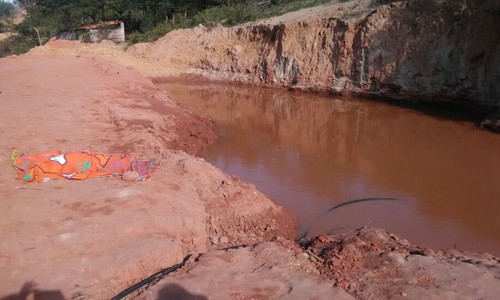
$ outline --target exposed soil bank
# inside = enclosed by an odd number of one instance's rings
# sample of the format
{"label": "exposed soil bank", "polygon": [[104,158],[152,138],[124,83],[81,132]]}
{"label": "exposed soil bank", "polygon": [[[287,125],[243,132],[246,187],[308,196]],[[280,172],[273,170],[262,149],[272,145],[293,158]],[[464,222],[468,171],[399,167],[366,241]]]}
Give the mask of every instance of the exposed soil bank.
{"label": "exposed soil bank", "polygon": [[500,33],[497,29],[500,25],[500,2],[492,0],[474,1],[403,1],[381,6],[374,11],[367,9],[361,10],[366,1],[353,1],[327,6],[323,9],[331,12],[330,17],[321,19],[303,19],[284,16],[265,21],[229,28],[220,27],[208,28],[202,27],[172,32],[153,44],[141,44],[131,47],[129,52],[153,60],[164,66],[174,64],[191,68],[189,72],[216,79],[282,86],[310,90],[383,98],[440,102],[468,102],[489,106],[497,106],[500,102]]}
{"label": "exposed soil bank", "polygon": [[[295,220],[291,214],[260,193],[251,185],[226,175],[203,160],[186,153],[196,153],[213,140],[212,123],[175,105],[166,94],[134,70],[101,60],[78,57],[62,57],[25,56],[0,59],[0,150],[3,154],[0,158],[0,227],[0,297],[17,293],[24,286],[24,297],[46,290],[55,299],[108,299],[126,287],[165,267],[176,263],[189,253],[236,245],[257,243],[278,236],[295,238]],[[83,181],[57,181],[24,185],[15,179],[9,156],[14,147],[28,154],[56,149],[71,151],[86,150],[109,153],[131,152],[135,157],[160,159],[160,168],[146,182],[127,182],[114,178],[91,179]]]}
{"label": "exposed soil bank", "polygon": [[171,32],[154,43],[136,44],[124,51],[123,47],[106,43],[85,45],[67,41],[55,41],[34,49],[30,53],[50,55],[95,55],[129,66],[133,66],[144,75],[157,78],[187,74],[196,74],[212,79],[279,86],[314,91],[408,101],[425,101],[463,105],[468,109],[482,107],[486,109],[500,105],[500,33],[497,29],[500,25],[500,2],[493,0],[415,0],[396,2],[389,5],[376,6],[369,0],[355,0],[346,2],[334,1],[330,4],[287,14],[270,19],[228,28],[217,26],[208,28],[201,25],[195,28],[178,30]]}
{"label": "exposed soil bank", "polygon": [[495,299],[499,293],[500,260],[488,254],[480,254],[463,252],[458,250],[436,251],[431,249],[410,244],[409,242],[381,229],[364,228],[341,237],[331,237],[321,236],[313,239],[305,248],[319,257],[321,274],[332,280],[336,285],[343,288],[358,299],[392,299],[396,298],[421,299]]}
{"label": "exposed soil bank", "polygon": [[197,257],[191,261],[182,269],[170,275],[139,295],[137,299],[316,299],[495,299],[500,291],[499,282],[500,268],[499,259],[486,254],[482,255],[472,254],[454,250],[434,252],[430,249],[413,245],[402,239],[381,229],[364,228],[341,237],[320,236],[312,240],[304,251],[291,241],[279,240],[260,244],[244,248],[214,251]]}

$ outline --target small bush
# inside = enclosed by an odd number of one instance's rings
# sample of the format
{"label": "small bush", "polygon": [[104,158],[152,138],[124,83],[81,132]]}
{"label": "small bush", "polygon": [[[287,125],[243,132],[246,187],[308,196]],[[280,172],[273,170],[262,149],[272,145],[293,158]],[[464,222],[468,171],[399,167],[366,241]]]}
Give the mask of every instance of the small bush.
{"label": "small bush", "polygon": [[133,44],[143,42],[151,42],[156,40],[176,28],[177,27],[173,25],[168,23],[160,23],[150,30],[147,31],[143,33],[139,32],[136,32],[132,33],[128,36],[128,40],[130,44]]}
{"label": "small bush", "polygon": [[258,18],[259,13],[255,8],[250,5],[246,4],[236,4],[236,5],[220,7],[216,7],[204,10],[200,12],[194,16],[191,22],[192,25],[200,24],[215,23],[219,23],[230,26],[245,22],[254,20]]}
{"label": "small bush", "polygon": [[7,39],[0,42],[0,57],[4,57],[10,55],[17,55],[25,53],[29,51],[29,50],[37,45],[36,39],[30,36],[26,36],[16,35],[18,36],[13,36]]}

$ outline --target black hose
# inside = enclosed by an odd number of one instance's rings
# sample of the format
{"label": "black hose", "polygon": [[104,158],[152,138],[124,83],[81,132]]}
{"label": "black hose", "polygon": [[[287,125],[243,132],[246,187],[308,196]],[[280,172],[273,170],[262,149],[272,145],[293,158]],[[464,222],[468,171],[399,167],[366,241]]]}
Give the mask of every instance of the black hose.
{"label": "black hose", "polygon": [[192,255],[193,254],[189,254],[189,255],[185,257],[181,263],[175,265],[168,268],[162,270],[154,274],[139,282],[124,290],[112,298],[110,299],[113,300],[119,300],[123,298],[147,284],[161,278],[166,275],[176,270],[185,265],[185,264],[189,259]]}
{"label": "black hose", "polygon": [[320,219],[334,210],[344,206],[362,202],[375,201],[387,200],[391,201],[396,200],[400,200],[396,198],[384,197],[368,197],[370,198],[365,198],[355,199],[343,202],[332,207],[323,213],[317,218],[307,227],[305,231],[296,241],[298,244],[303,245],[304,242],[309,232],[313,227]]}
{"label": "black hose", "polygon": [[[158,279],[160,279],[166,275],[180,268],[185,265],[185,264],[193,254],[189,254],[189,255],[185,257],[181,263],[175,265],[168,268],[162,270],[150,276],[143,280],[124,290],[112,298],[110,300],[119,300],[123,298],[137,290],[142,287]],[[244,245],[229,246],[229,247],[218,249],[225,251],[235,249],[248,246],[243,244]],[[197,261],[199,257],[194,260]]]}

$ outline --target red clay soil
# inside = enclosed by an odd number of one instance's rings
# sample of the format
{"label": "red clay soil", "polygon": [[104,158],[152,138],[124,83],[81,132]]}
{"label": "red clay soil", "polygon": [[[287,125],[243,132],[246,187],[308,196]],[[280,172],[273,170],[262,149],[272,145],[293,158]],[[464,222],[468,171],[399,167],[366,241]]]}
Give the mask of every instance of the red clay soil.
{"label": "red clay soil", "polygon": [[495,299],[500,294],[500,288],[498,284],[500,279],[500,259],[489,254],[470,253],[452,249],[444,251],[440,250],[435,251],[429,248],[414,245],[403,239],[382,229],[365,228],[340,236],[321,236],[313,238],[305,248],[312,255],[317,259],[318,269],[323,276],[358,299],[392,299],[396,298],[419,299]]}
{"label": "red clay soil", "polygon": [[340,288],[333,286],[330,281],[322,279],[310,255],[293,242],[288,240],[278,239],[278,240],[235,249],[213,251],[193,257],[183,268],[157,282],[152,286],[133,294],[132,299],[236,299],[240,300],[261,299],[336,299],[341,300],[354,298]]}
{"label": "red clay soil", "polygon": [[293,242],[282,239],[234,249],[212,251],[194,256],[180,269],[162,278],[132,294],[132,299],[497,299],[499,294],[500,260],[488,254],[466,253],[456,250],[438,251],[414,245],[382,229],[370,228],[363,228],[341,236],[322,236],[313,238],[304,249]]}
{"label": "red clay soil", "polygon": [[[112,64],[101,59],[72,56],[59,57],[23,56],[0,59],[0,154],[0,209],[0,297],[27,297],[50,296],[54,299],[107,299],[145,277],[180,261],[189,253],[241,244],[256,243],[278,236],[293,238],[295,234],[295,219],[290,213],[257,191],[254,187],[224,174],[203,160],[190,155],[198,152],[214,140],[212,121],[194,115],[174,104],[167,95],[133,69]],[[160,166],[150,179],[143,182],[131,182],[113,178],[102,178],[80,181],[58,180],[37,184],[24,184],[14,179],[15,172],[11,165],[11,152],[15,147],[25,154],[57,150],[69,151],[88,150],[107,153],[128,152],[139,158],[154,158],[160,160]]]}

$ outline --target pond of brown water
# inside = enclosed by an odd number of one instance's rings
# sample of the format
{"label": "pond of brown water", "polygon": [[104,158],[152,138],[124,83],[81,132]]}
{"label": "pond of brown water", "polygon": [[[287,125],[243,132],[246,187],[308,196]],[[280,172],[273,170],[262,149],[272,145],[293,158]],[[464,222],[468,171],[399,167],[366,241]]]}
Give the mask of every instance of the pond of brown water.
{"label": "pond of brown water", "polygon": [[[299,233],[314,224],[311,235],[326,233],[338,234],[366,225],[385,228],[415,243],[436,248],[459,248],[464,250],[483,251],[500,256],[500,184],[500,135],[476,128],[473,123],[436,117],[416,111],[373,101],[319,96],[314,94],[294,93],[281,90],[211,83],[174,81],[160,85],[183,107],[193,112],[211,117],[217,124],[218,141],[203,153],[202,157],[225,172],[252,183],[278,203],[287,207],[296,215],[299,222]],[[395,197],[403,200],[367,202],[343,207],[321,218],[322,213],[336,204],[351,199],[376,196]]]}

